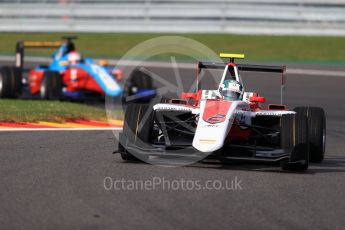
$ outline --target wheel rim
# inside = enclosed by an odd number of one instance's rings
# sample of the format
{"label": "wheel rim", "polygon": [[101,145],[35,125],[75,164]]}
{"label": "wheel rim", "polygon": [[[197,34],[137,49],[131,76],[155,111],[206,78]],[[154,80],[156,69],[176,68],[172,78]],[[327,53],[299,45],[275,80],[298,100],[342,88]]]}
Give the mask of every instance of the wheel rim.
{"label": "wheel rim", "polygon": [[40,88],[40,94],[42,99],[44,99],[46,94],[46,89],[44,84],[43,83],[42,81]]}
{"label": "wheel rim", "polygon": [[138,87],[136,86],[132,86],[131,89],[131,94],[136,94],[138,91]]}
{"label": "wheel rim", "polygon": [[0,95],[2,95],[3,87],[3,78],[1,74],[0,76]]}
{"label": "wheel rim", "polygon": [[325,153],[326,145],[326,129],[327,128],[323,127],[323,134],[322,139],[323,149],[323,153]]}

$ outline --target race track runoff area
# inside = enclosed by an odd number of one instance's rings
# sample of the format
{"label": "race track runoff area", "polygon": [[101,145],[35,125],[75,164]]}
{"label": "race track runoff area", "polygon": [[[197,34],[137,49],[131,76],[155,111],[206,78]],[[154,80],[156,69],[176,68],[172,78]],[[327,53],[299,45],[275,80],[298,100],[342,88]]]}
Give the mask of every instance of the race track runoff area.
{"label": "race track runoff area", "polygon": [[75,120],[71,121],[67,121],[63,123],[45,122],[43,121],[35,123],[28,123],[0,122],[0,132],[3,131],[35,131],[39,130],[43,131],[56,130],[117,130],[122,129],[123,121],[119,120],[111,120],[108,122],[101,121],[85,120]]}

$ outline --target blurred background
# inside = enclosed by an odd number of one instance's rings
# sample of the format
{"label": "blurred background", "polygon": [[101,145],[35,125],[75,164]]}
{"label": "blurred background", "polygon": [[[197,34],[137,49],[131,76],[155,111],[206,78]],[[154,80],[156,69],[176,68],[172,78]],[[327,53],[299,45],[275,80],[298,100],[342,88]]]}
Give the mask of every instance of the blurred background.
{"label": "blurred background", "polygon": [[[345,17],[345,0],[190,0],[100,0],[96,1],[86,0],[0,0],[0,54],[12,54],[17,39],[33,39],[37,40],[56,39],[67,33],[79,35],[78,48],[87,55],[106,57],[119,57],[132,47],[140,42],[159,35],[168,34],[182,34],[202,42],[217,52],[223,51],[244,52],[250,60],[287,61],[315,61],[342,62],[345,51]],[[44,51],[34,51],[32,55],[49,54]]]}
{"label": "blurred background", "polygon": [[1,0],[1,9],[0,30],[11,32],[17,31],[34,32],[146,32],[190,33],[194,32],[201,33],[265,34],[286,35],[345,35],[345,1],[341,0],[210,0],[99,0],[95,1],[87,0]]}

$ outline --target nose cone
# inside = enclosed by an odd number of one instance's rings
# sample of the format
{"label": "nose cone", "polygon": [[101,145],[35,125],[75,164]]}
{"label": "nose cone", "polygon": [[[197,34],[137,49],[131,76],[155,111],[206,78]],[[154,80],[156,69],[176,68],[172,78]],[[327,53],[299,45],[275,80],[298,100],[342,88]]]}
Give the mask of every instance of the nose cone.
{"label": "nose cone", "polygon": [[223,147],[224,141],[227,136],[228,132],[232,126],[235,110],[239,102],[217,101],[213,100],[201,101],[200,106],[201,114],[200,112],[200,117],[194,137],[193,142],[193,147],[201,152],[213,152],[218,150]]}
{"label": "nose cone", "polygon": [[223,139],[221,138],[217,139],[219,140],[209,139],[194,139],[193,142],[193,147],[199,151],[202,152],[213,152],[219,150],[223,145]]}

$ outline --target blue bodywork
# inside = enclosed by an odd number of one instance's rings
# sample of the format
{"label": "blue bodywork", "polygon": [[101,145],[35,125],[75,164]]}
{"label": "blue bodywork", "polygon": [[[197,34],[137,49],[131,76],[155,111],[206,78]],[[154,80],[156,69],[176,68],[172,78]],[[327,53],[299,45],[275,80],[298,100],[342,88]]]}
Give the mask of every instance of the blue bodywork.
{"label": "blue bodywork", "polygon": [[[114,67],[102,66],[98,64],[91,58],[85,58],[77,64],[72,64],[68,63],[68,58],[69,52],[68,47],[68,43],[63,43],[58,49],[52,56],[53,59],[49,66],[38,66],[34,69],[39,70],[45,70],[56,71],[62,73],[71,67],[83,69],[85,71],[95,80],[105,93],[105,95],[112,96],[119,96],[122,94],[123,90],[119,83],[118,83],[112,74],[112,72],[118,70]],[[83,92],[64,92],[65,96],[74,98],[83,97]]]}

